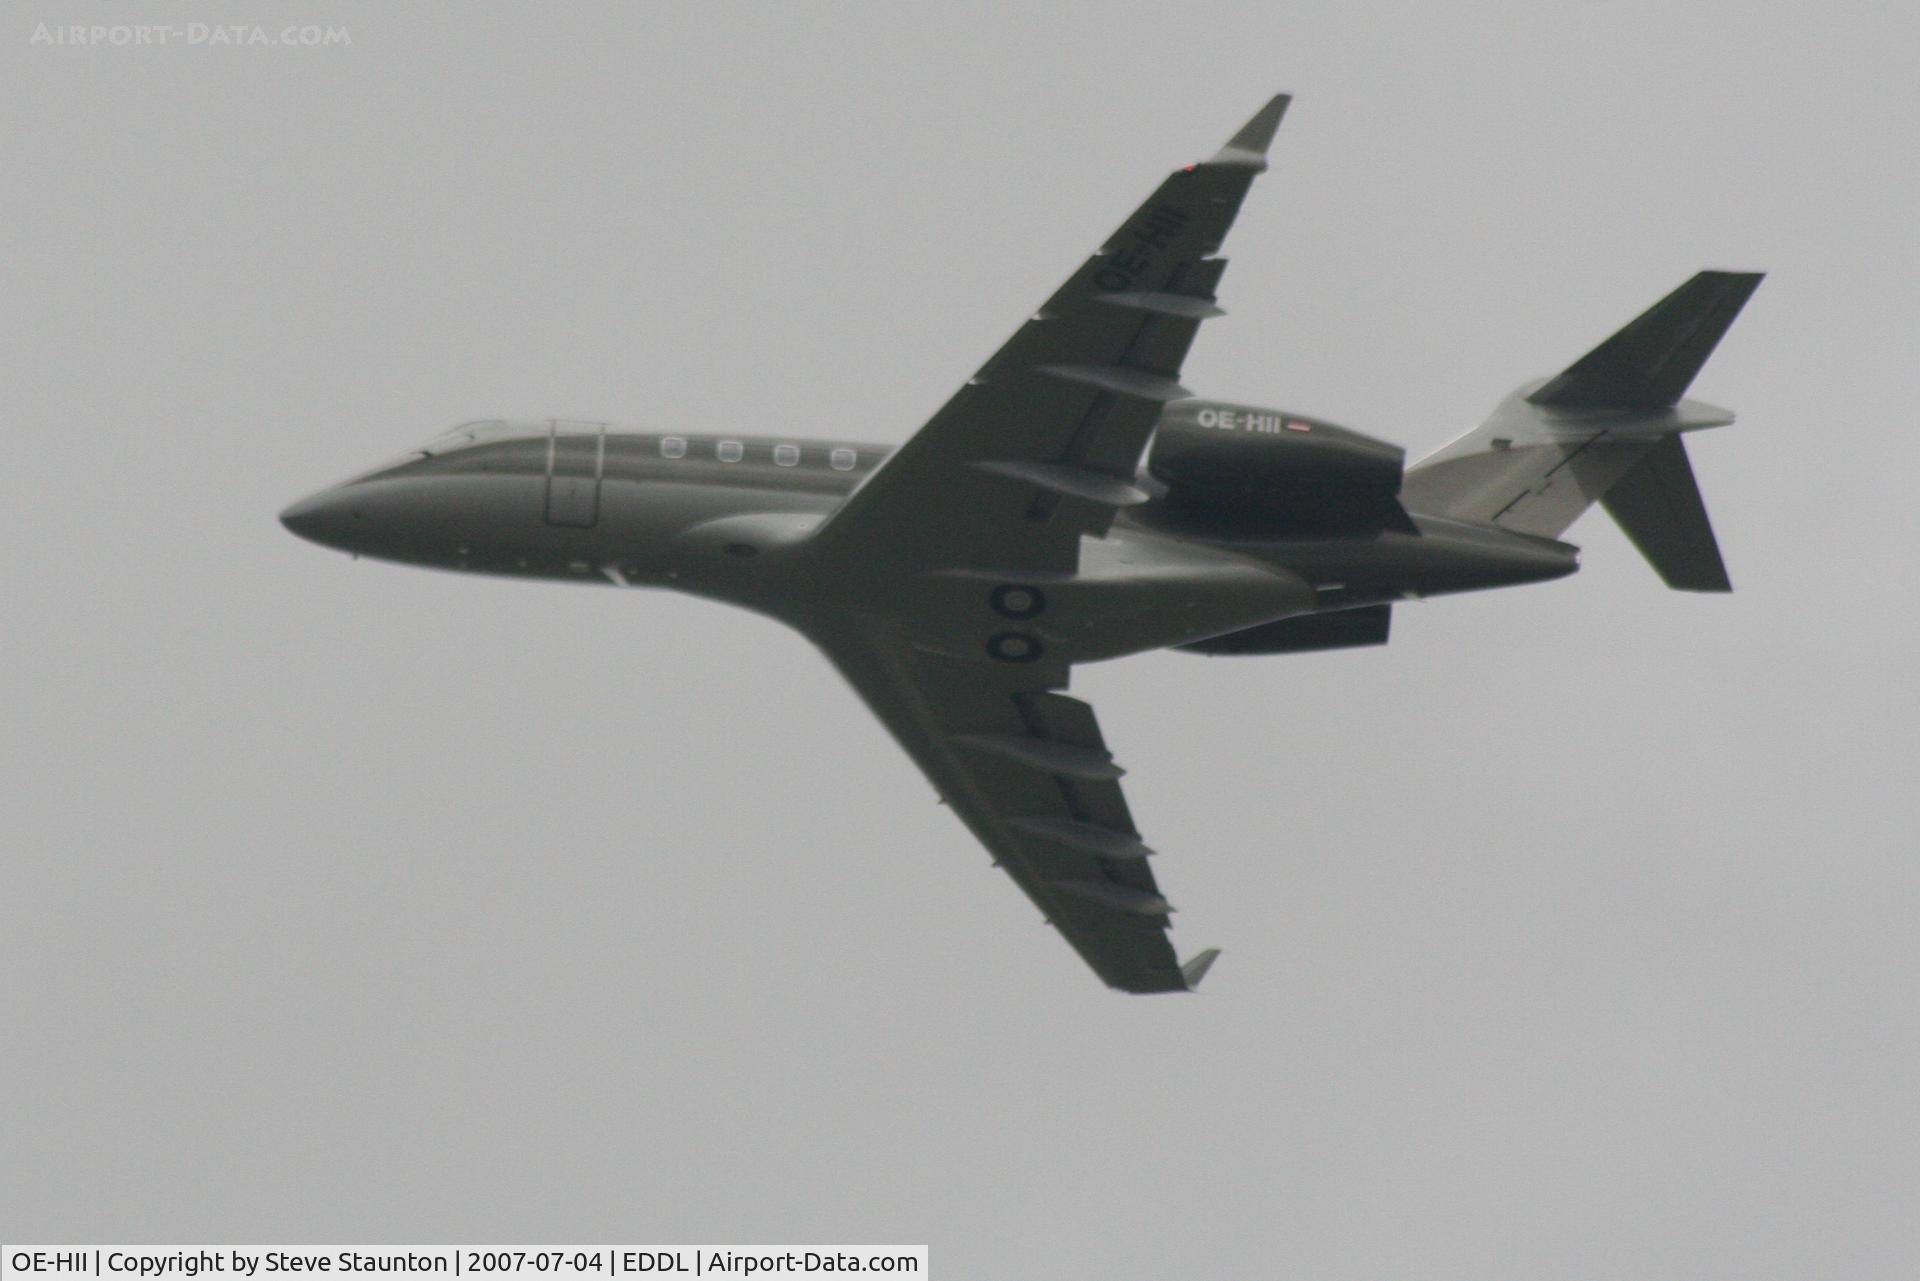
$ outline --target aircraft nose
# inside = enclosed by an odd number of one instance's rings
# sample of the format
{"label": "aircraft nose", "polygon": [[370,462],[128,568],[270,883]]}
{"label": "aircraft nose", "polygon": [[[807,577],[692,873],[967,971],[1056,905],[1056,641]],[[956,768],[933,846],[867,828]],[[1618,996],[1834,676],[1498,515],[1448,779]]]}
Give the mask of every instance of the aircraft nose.
{"label": "aircraft nose", "polygon": [[330,547],[345,547],[348,528],[354,519],[349,500],[341,486],[316,493],[300,500],[284,510],[279,518],[284,527],[301,538]]}

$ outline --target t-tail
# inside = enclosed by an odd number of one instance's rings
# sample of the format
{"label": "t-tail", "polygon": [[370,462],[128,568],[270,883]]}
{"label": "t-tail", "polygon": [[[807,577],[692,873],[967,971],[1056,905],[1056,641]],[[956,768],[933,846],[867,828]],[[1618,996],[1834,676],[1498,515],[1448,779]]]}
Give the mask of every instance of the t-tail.
{"label": "t-tail", "polygon": [[1732,423],[1734,413],[1682,396],[1762,278],[1761,274],[1703,270],[1557,376],[1518,388],[1483,424],[1408,471],[1400,497],[1412,511],[1486,522],[1521,533],[1558,538],[1594,501],[1602,504],[1669,586],[1680,590],[1726,592],[1731,587],[1684,445],[1684,432]]}

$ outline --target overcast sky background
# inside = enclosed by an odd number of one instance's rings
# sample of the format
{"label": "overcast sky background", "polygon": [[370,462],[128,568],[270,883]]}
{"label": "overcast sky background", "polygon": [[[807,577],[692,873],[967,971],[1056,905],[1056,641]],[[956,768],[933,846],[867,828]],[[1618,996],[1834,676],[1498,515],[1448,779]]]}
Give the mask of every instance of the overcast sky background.
{"label": "overcast sky background", "polygon": [[[1920,700],[1915,677],[1920,257],[1915,17],[1898,4],[1266,5],[437,6],[33,1],[0,26],[4,593],[0,597],[0,1234],[11,1240],[929,1241],[941,1277],[1900,1277],[1920,1272]],[[1226,250],[1234,261],[1183,380],[1204,393],[1326,416],[1426,453],[1476,421],[1515,383],[1559,369],[1701,266],[1771,272],[1694,390],[1742,415],[1693,451],[1738,591],[1728,599],[1669,593],[1599,513],[1575,526],[1585,572],[1549,585],[1402,607],[1387,649],[1259,661],[1152,655],[1077,672],[1120,757],[1186,952],[1228,949],[1195,999],[1107,993],[1002,876],[818,655],[768,621],[681,597],[475,579],[348,560],[287,536],[278,509],[464,419],[502,414],[902,441],[1174,166],[1206,155],[1277,89],[1298,97]],[[326,22],[350,29],[346,49],[40,48],[36,22]]]}

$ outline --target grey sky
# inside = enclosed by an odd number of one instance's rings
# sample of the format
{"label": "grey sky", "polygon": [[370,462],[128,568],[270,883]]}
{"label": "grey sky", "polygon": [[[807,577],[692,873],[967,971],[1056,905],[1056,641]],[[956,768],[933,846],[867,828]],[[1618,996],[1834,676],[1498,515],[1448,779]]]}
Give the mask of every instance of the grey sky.
{"label": "grey sky", "polygon": [[[116,1240],[929,1240],[940,1277],[1911,1277],[1920,1267],[1920,1002],[1914,485],[1920,280],[1913,16],[1884,4],[840,6],[488,6],[486,19],[392,5],[33,2],[0,23],[6,435],[0,842],[0,1237]],[[1275,89],[1299,95],[1230,242],[1224,304],[1187,364],[1189,387],[1340,420],[1425,453],[1478,419],[1514,383],[1556,370],[1701,266],[1771,272],[1694,391],[1742,415],[1693,451],[1738,591],[1726,600],[1669,594],[1600,515],[1575,526],[1586,569],[1557,584],[1402,608],[1387,649],[1266,661],[1153,656],[1083,670],[1177,915],[1179,947],[1228,949],[1197,999],[1107,994],[1001,876],[820,658],[769,622],[686,599],[438,576],[322,554],[274,525],[280,506],[467,417],[550,414],[891,441],[904,439],[1171,167],[1208,153]],[[337,23],[353,42],[339,49],[35,48],[36,21]]]}

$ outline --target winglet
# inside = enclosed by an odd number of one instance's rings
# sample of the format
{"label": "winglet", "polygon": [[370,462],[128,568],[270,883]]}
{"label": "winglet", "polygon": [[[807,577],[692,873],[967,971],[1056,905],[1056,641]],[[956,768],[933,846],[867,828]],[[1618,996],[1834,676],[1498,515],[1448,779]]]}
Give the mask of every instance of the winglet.
{"label": "winglet", "polygon": [[1291,100],[1291,94],[1278,94],[1262,107],[1207,163],[1215,165],[1243,166],[1263,171],[1266,167],[1265,155]]}
{"label": "winglet", "polygon": [[1198,953],[1181,965],[1181,971],[1188,991],[1196,990],[1200,983],[1221,953],[1220,948],[1208,948]]}

